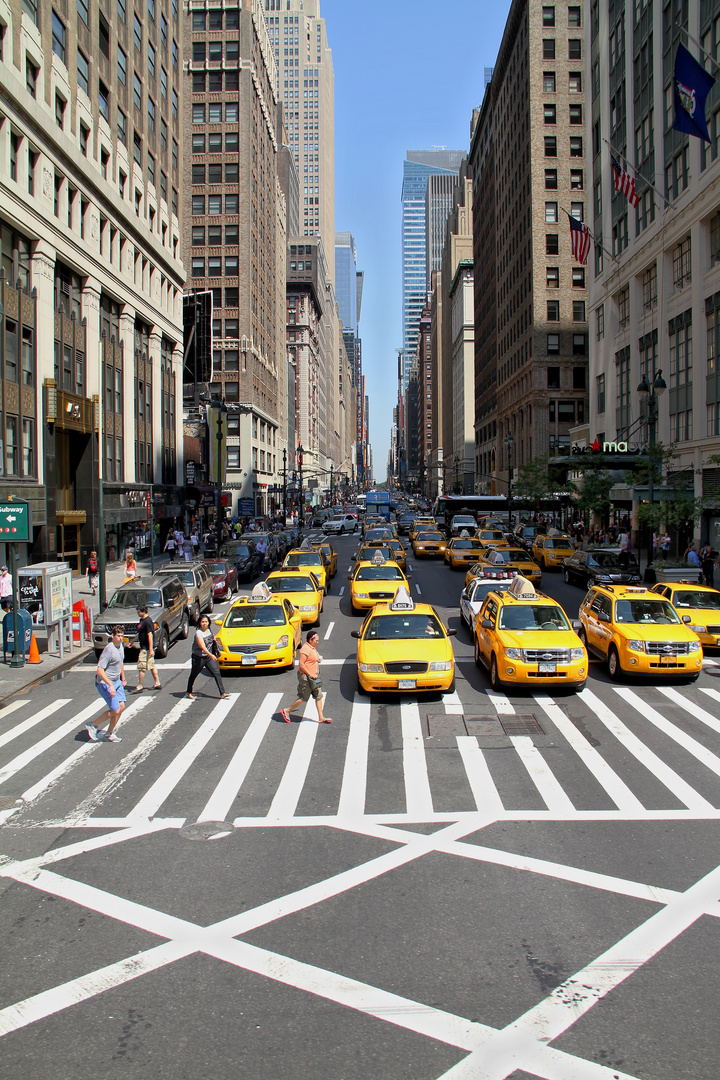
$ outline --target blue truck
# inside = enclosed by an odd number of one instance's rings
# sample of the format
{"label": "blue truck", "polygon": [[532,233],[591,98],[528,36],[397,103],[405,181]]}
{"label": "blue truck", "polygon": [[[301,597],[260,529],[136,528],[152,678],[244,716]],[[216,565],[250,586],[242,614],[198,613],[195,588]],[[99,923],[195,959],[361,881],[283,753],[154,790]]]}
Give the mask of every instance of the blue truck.
{"label": "blue truck", "polygon": [[391,497],[389,492],[385,491],[368,491],[366,498],[366,513],[380,515],[389,521],[391,510]]}

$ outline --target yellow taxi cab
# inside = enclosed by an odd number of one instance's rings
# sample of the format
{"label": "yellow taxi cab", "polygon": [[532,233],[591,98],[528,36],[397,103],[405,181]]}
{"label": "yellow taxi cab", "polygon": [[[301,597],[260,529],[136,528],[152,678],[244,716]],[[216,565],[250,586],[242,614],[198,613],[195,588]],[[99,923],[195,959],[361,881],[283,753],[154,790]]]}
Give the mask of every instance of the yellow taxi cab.
{"label": "yellow taxi cab", "polygon": [[514,570],[537,585],[541,582],[542,574],[541,570],[528,553],[523,548],[509,547],[486,549],[478,559],[478,567],[495,569],[502,567],[508,570]]}
{"label": "yellow taxi cab", "polygon": [[500,518],[492,516],[486,516],[478,521],[478,527],[485,529],[493,528],[494,529],[498,529],[503,532],[508,531],[507,523],[503,522]]}
{"label": "yellow taxi cab", "polygon": [[468,567],[476,562],[485,549],[475,538],[465,532],[447,541],[444,556],[445,560],[452,569],[459,569]]}
{"label": "yellow taxi cab", "polygon": [[365,692],[405,692],[416,693],[420,691],[452,692],[454,688],[454,654],[449,638],[458,631],[447,628],[431,605],[414,602],[408,589],[399,588],[392,602],[377,604],[366,617],[360,629],[351,631],[353,637],[358,638],[357,665],[359,688]]}
{"label": "yellow taxi cab", "polygon": [[434,518],[430,517],[416,517],[413,522],[409,532],[409,539],[412,542],[417,534],[422,531],[437,531],[437,527]]}
{"label": "yellow taxi cab", "polygon": [[376,515],[371,514],[366,516],[362,525],[362,535],[363,537],[368,530],[382,525],[385,523],[385,519],[380,515],[374,514]]}
{"label": "yellow taxi cab", "polygon": [[224,671],[254,667],[277,668],[293,667],[296,649],[300,648],[302,629],[301,615],[287,597],[273,594],[263,581],[253,587],[250,595],[236,600],[222,618],[215,619],[215,626],[220,628],[215,635],[219,645],[218,665]]}
{"label": "yellow taxi cab", "polygon": [[331,544],[326,540],[322,541],[311,542],[310,546],[312,550],[321,552],[324,557],[327,570],[330,578],[334,577],[337,572],[337,554]]}
{"label": "yellow taxi cab", "polygon": [[266,579],[266,584],[273,594],[281,595],[289,601],[300,615],[303,626],[312,626],[319,622],[319,617],[323,609],[323,590],[315,573],[307,568],[289,566],[270,573]]}
{"label": "yellow taxi cab", "polygon": [[491,548],[505,547],[509,546],[508,542],[502,529],[496,528],[480,528],[475,532],[475,537],[483,547]]}
{"label": "yellow taxi cab", "polygon": [[407,578],[396,562],[386,560],[381,552],[375,552],[371,560],[358,563],[349,575],[352,612],[359,612],[371,608],[380,602],[392,600],[400,586],[409,589]]}
{"label": "yellow taxi cab", "polygon": [[440,532],[435,529],[429,529],[425,531],[418,531],[414,536],[412,543],[413,551],[416,557],[425,556],[433,556],[444,555],[446,547],[446,541],[444,536]]}
{"label": "yellow taxi cab", "polygon": [[375,540],[383,541],[389,539],[397,539],[397,531],[395,525],[388,523],[384,523],[366,531],[361,542],[366,543]]}
{"label": "yellow taxi cab", "polygon": [[492,689],[499,689],[505,684],[530,686],[535,690],[546,684],[562,685],[578,691],[584,687],[588,671],[588,655],[585,645],[573,628],[560,604],[536,590],[527,579],[519,575],[504,592],[489,592],[476,618],[473,633],[476,665],[489,669]]}
{"label": "yellow taxi cab", "polygon": [[579,634],[589,650],[606,660],[611,678],[618,679],[631,674],[651,675],[656,677],[685,675],[692,682],[698,678],[703,662],[702,647],[696,633],[682,621],[670,601],[643,586],[609,585],[596,585],[589,590],[580,607],[579,617],[582,625]]}
{"label": "yellow taxi cab", "polygon": [[405,570],[406,566],[406,554],[405,549],[401,541],[392,539],[381,541],[371,541],[367,543],[363,543],[358,551],[356,558],[358,562],[371,560],[374,554],[378,550],[382,552],[387,560],[397,562],[401,569]]}
{"label": "yellow taxi cab", "polygon": [[575,549],[570,537],[554,532],[546,535],[541,534],[536,537],[532,546],[532,555],[542,568],[547,570],[561,567],[563,559],[570,557]]}
{"label": "yellow taxi cab", "polygon": [[317,578],[324,593],[329,592],[329,578],[323,555],[318,551],[311,550],[309,543],[307,547],[303,544],[300,548],[292,549],[286,556],[282,565],[284,569],[290,567],[301,567],[312,572]]}
{"label": "yellow taxi cab", "polygon": [[703,585],[678,582],[671,583],[659,583],[652,587],[651,591],[665,598],[671,603],[681,620],[696,634],[704,647],[720,647],[720,591]]}

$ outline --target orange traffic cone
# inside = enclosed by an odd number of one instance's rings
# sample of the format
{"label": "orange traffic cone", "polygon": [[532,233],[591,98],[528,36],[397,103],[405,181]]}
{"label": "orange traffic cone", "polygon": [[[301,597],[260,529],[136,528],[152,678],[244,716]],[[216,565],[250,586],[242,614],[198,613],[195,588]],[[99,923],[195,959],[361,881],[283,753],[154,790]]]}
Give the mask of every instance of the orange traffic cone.
{"label": "orange traffic cone", "polygon": [[32,633],[31,642],[28,659],[28,664],[35,664],[42,663],[35,635]]}

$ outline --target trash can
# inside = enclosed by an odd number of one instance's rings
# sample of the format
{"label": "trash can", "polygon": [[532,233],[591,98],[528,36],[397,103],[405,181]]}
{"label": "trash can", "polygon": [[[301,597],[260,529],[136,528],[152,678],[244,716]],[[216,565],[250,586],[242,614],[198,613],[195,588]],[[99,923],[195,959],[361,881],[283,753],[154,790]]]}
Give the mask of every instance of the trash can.
{"label": "trash can", "polygon": [[[17,614],[19,631],[21,636],[20,649],[24,659],[30,647],[31,643],[33,630],[32,617],[26,609],[20,608]],[[14,654],[14,624],[13,611],[5,613],[3,620],[3,643],[4,661],[7,661],[7,653]]]}

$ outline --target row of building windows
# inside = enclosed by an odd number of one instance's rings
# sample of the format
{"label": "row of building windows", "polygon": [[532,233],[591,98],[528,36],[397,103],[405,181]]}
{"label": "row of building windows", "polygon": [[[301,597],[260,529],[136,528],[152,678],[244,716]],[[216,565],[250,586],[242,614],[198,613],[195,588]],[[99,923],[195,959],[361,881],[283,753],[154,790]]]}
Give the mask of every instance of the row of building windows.
{"label": "row of building windows", "polygon": [[[207,258],[207,260],[203,257],[193,257],[191,261],[191,277],[218,277],[223,276],[223,260],[221,256]],[[238,256],[226,256],[224,262],[224,276],[238,277]]]}
{"label": "row of building windows", "polygon": [[193,163],[192,168],[192,185],[215,184],[237,184],[239,180],[239,162],[226,162],[224,166],[219,163],[206,165]]}
{"label": "row of building windows", "polygon": [[224,110],[225,123],[239,123],[239,102],[218,102],[214,103],[192,103],[192,124],[223,123],[223,108]]}

